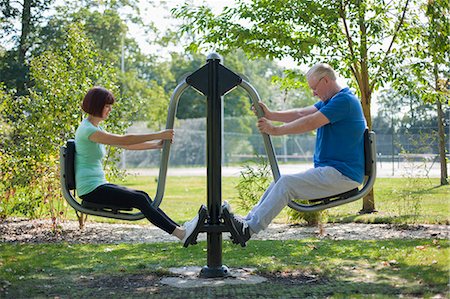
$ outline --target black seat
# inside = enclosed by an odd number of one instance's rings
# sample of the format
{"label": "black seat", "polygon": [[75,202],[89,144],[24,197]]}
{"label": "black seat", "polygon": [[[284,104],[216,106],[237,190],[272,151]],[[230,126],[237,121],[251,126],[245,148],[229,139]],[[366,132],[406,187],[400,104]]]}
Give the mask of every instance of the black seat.
{"label": "black seat", "polygon": [[96,211],[110,211],[115,214],[119,213],[121,211],[131,211],[134,209],[133,208],[121,206],[116,206],[108,204],[103,204],[95,203],[83,200],[81,204],[83,207]]}
{"label": "black seat", "polygon": [[356,188],[346,192],[331,196],[317,199],[311,199],[307,201],[314,203],[317,202],[322,202],[327,203],[331,201],[332,200],[345,199],[353,196],[357,194],[358,194],[359,190],[360,189]]}
{"label": "black seat", "polygon": [[[76,150],[75,145],[75,140],[69,139],[66,145],[66,149],[64,158],[65,160],[65,171],[64,176],[66,181],[66,185],[68,190],[76,190],[75,175],[75,154]],[[134,209],[127,206],[119,206],[108,204],[100,204],[89,202],[83,200],[81,205],[85,208],[90,209],[96,211],[101,211],[112,212],[115,214],[120,213],[120,211],[131,211]]]}

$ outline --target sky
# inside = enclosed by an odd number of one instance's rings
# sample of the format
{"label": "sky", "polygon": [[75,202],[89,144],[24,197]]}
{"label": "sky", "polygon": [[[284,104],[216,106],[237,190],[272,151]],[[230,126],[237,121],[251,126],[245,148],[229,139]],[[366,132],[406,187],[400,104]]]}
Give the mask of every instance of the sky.
{"label": "sky", "polygon": [[[170,28],[173,28],[182,22],[172,17],[170,13],[170,9],[181,6],[184,2],[190,2],[197,6],[203,4],[211,7],[214,13],[218,13],[222,11],[225,6],[233,6],[235,2],[234,0],[177,0],[155,1],[161,3],[158,7],[148,1],[140,0],[140,7],[142,16],[144,16],[144,22],[148,23],[153,22],[161,32],[162,32]],[[143,29],[135,25],[130,25],[129,27],[131,36],[137,37],[143,52],[148,53],[157,54],[163,56],[169,53],[168,50],[150,46],[145,40],[147,37]],[[292,66],[297,64],[291,59],[283,59],[285,60],[278,62],[283,66],[292,68]],[[182,50],[180,47],[176,50]]]}

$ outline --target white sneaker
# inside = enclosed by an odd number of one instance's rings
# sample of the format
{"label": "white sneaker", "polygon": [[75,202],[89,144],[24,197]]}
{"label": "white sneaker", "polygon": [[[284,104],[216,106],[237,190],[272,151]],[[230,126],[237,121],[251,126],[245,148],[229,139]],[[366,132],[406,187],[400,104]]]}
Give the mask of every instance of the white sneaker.
{"label": "white sneaker", "polygon": [[226,208],[231,214],[232,212],[231,207],[229,203],[227,203],[229,202],[225,200],[222,204],[222,210]]}
{"label": "white sneaker", "polygon": [[193,232],[198,223],[199,219],[199,215],[197,214],[193,219],[187,222],[185,222],[183,226],[185,230],[185,235],[183,239],[180,241],[184,244],[188,238]]}

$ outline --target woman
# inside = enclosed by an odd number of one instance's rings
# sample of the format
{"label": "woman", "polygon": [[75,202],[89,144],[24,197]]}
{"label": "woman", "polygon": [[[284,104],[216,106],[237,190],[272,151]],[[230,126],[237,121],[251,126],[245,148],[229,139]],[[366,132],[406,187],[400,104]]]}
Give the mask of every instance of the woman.
{"label": "woman", "polygon": [[82,110],[89,115],[83,120],[76,131],[75,138],[76,147],[75,164],[76,187],[79,197],[86,201],[95,203],[131,207],[139,209],[151,223],[168,233],[174,235],[184,243],[198,224],[198,215],[181,227],[166,215],[162,210],[151,205],[151,200],[147,193],[108,183],[102,167],[102,160],[105,155],[105,144],[131,150],[161,149],[164,140],[172,141],[174,133],[172,129],[164,130],[156,133],[119,135],[109,133],[103,130],[99,123],[108,118],[115,100],[111,92],[101,87],[94,87],[87,92],[82,103]]}

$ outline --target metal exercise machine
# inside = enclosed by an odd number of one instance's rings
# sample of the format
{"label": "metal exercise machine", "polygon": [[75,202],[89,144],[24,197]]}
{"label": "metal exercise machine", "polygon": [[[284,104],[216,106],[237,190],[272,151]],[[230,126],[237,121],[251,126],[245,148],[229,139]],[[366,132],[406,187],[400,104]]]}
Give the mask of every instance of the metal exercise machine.
{"label": "metal exercise machine", "polygon": [[[199,233],[207,233],[207,265],[202,268],[199,276],[207,278],[224,277],[231,275],[228,268],[222,264],[222,233],[229,232],[234,240],[242,246],[247,246],[229,218],[229,213],[223,213],[222,200],[221,144],[222,118],[222,96],[239,86],[248,92],[259,118],[263,116],[263,112],[258,103],[260,98],[256,90],[246,81],[220,63],[220,56],[214,52],[207,56],[207,63],[179,83],[172,94],[169,106],[166,125],[166,129],[173,129],[179,100],[186,89],[191,87],[207,97],[207,207],[202,206],[199,211],[199,226],[185,242],[184,247],[196,244]],[[60,150],[61,184],[64,197],[67,201],[76,211],[92,215],[127,220],[136,220],[143,219],[144,215],[140,212],[134,214],[130,208],[79,202],[76,198],[74,164],[75,144],[73,140],[69,140]],[[372,189],[376,175],[375,133],[366,130],[364,137],[365,162],[365,180],[361,189],[355,189],[345,193],[325,198],[310,200],[308,204],[291,201],[288,206],[300,212],[309,212],[322,210],[351,202],[362,198]],[[169,158],[170,142],[165,140],[163,147],[161,158],[157,190],[152,206],[158,207],[163,199]],[[275,181],[279,179],[280,173],[276,157],[270,136],[262,133],[266,151]]]}

